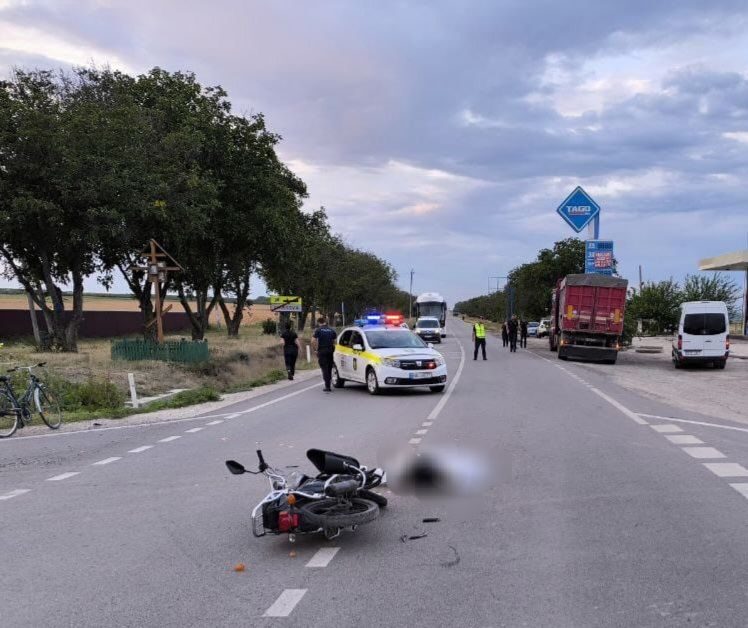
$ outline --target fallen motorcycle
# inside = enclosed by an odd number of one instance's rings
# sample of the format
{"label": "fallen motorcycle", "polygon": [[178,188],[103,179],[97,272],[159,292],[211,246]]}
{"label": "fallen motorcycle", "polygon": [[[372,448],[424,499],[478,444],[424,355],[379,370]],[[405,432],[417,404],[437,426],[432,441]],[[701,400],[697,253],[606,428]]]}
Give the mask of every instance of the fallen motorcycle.
{"label": "fallen motorcycle", "polygon": [[382,483],[386,477],[382,469],[368,469],[352,457],[316,449],[309,449],[306,455],[319,472],[315,477],[294,473],[289,477],[266,463],[261,450],[256,450],[259,462],[258,471],[251,471],[232,459],[224,462],[232,474],[263,474],[269,479],[271,491],[252,511],[252,533],[257,537],[273,534],[288,534],[291,542],[295,541],[296,534],[312,534],[321,532],[329,540],[338,537],[344,529],[355,530],[357,526],[373,521],[387,504],[386,498],[371,490]]}

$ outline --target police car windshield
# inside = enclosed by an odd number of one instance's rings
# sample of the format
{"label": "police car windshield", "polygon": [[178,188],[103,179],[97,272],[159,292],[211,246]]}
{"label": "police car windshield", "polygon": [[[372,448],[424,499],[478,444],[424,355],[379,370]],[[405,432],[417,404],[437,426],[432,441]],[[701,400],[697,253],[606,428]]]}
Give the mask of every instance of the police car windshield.
{"label": "police car windshield", "polygon": [[373,349],[400,348],[423,348],[427,346],[420,338],[408,330],[402,329],[403,330],[374,331],[374,330],[366,332],[366,336],[370,346]]}

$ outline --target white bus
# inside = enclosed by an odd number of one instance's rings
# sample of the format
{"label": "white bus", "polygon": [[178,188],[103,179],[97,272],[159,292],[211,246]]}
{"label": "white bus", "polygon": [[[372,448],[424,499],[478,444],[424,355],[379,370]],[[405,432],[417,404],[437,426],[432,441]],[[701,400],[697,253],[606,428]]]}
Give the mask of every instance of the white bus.
{"label": "white bus", "polygon": [[434,317],[439,319],[440,323],[442,337],[446,337],[447,302],[439,293],[426,292],[418,296],[416,300],[416,318],[427,317]]}

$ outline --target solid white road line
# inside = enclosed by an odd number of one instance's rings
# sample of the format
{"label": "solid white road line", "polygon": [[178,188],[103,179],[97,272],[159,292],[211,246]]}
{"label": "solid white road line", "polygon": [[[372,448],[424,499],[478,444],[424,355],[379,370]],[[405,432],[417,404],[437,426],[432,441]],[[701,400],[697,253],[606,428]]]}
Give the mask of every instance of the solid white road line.
{"label": "solid white road line", "polygon": [[425,421],[422,423],[422,427],[429,427],[433,425],[433,421]]}
{"label": "solid white road line", "polygon": [[47,477],[47,481],[61,481],[75,476],[80,474],[80,472],[67,472],[48,478]]}
{"label": "solid white road line", "polygon": [[730,486],[736,490],[740,493],[745,497],[748,498],[748,483],[730,483]]}
{"label": "solid white road line", "polygon": [[676,435],[665,435],[666,439],[675,444],[682,445],[696,445],[703,444],[703,441],[696,437],[691,435],[684,435],[678,434]]}
{"label": "solid white road line", "polygon": [[737,463],[703,463],[705,467],[719,477],[748,477],[748,469]]}
{"label": "solid white road line", "polygon": [[285,589],[271,606],[267,610],[264,614],[265,617],[287,617],[294,609],[307,592],[307,589]]}
{"label": "solid white road line", "polygon": [[218,424],[223,423],[223,420],[216,420],[206,423],[207,426],[217,425]]}
{"label": "solid white road line", "polygon": [[326,547],[318,550],[307,563],[305,567],[314,568],[323,568],[327,566],[340,549],[339,547]]}
{"label": "solid white road line", "polygon": [[460,378],[465,364],[465,352],[462,344],[459,339],[456,338],[460,349],[460,363],[454,377],[449,385],[448,389],[443,395],[439,402],[426,418],[425,421],[432,421],[436,419],[451,396]]}
{"label": "solid white road line", "polygon": [[185,433],[195,433],[203,430],[205,428],[201,427],[196,427],[186,430],[185,429]]}
{"label": "solid white road line", "polygon": [[246,410],[236,413],[238,415],[243,415],[248,414],[296,396],[313,389],[317,389],[319,386],[319,381],[313,385],[301,389],[292,393],[287,394]]}
{"label": "solid white road line", "polygon": [[714,459],[723,458],[727,457],[723,453],[712,447],[682,447],[683,451],[695,458],[700,459]]}
{"label": "solid white road line", "polygon": [[158,442],[163,442],[161,443],[170,442],[178,439],[182,437],[179,435],[176,435],[168,437],[159,440]]}
{"label": "solid white road line", "polygon": [[420,429],[415,432],[416,435],[424,435],[429,431],[426,429]]}
{"label": "solid white road line", "polygon": [[149,449],[153,448],[153,445],[147,445],[145,446],[141,446],[132,450],[129,450],[128,454],[129,453],[140,453]]}
{"label": "solid white road line", "polygon": [[693,420],[682,419],[673,417],[669,417],[639,413],[642,416],[650,418],[677,422],[691,424],[724,429],[744,432],[748,432],[748,428],[744,428],[733,426],[713,423]]}
{"label": "solid white road line", "polygon": [[659,433],[674,433],[684,431],[679,427],[675,425],[665,424],[663,425],[651,425],[650,427],[654,430]]}
{"label": "solid white road line", "polygon": [[0,500],[7,500],[21,495],[30,492],[31,489],[17,489],[10,492],[0,496]]}
{"label": "solid white road line", "polygon": [[235,418],[241,414],[238,412],[226,415],[225,419],[231,419]]}
{"label": "solid white road line", "polygon": [[117,461],[121,459],[121,457],[111,457],[106,459],[105,459],[92,463],[92,466],[97,465],[99,466],[109,464],[113,462]]}
{"label": "solid white road line", "polygon": [[422,439],[420,438],[412,438],[408,441],[410,445],[415,445],[420,443]]}

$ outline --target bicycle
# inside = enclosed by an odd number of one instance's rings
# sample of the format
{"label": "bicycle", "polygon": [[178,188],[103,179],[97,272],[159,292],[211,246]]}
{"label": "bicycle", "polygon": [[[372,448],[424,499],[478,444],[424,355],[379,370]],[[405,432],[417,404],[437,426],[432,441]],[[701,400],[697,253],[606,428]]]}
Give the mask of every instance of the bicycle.
{"label": "bicycle", "polygon": [[8,374],[25,369],[29,374],[29,380],[25,392],[19,398],[13,390],[10,378],[6,376],[0,376],[0,438],[10,437],[20,428],[24,427],[30,423],[35,409],[47,426],[52,429],[59,429],[63,416],[60,404],[53,392],[33,373],[33,369],[45,366],[47,362],[43,362],[29,366],[17,367],[7,370]]}

